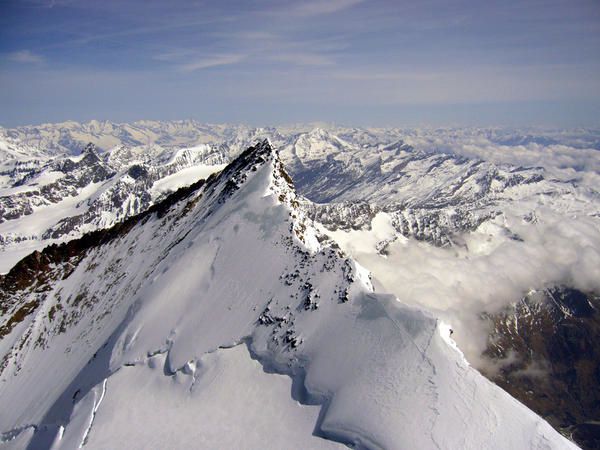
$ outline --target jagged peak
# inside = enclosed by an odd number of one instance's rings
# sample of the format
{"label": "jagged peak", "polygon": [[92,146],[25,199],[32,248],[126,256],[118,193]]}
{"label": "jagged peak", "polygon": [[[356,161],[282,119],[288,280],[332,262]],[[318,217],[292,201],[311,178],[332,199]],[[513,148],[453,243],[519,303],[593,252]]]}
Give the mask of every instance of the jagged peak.
{"label": "jagged peak", "polygon": [[267,190],[264,194],[271,195],[290,210],[292,222],[291,230],[306,247],[312,250],[319,247],[315,229],[312,225],[312,221],[305,215],[299,203],[306,201],[298,196],[292,179],[287,172],[278,152],[271,144],[268,139],[263,139],[243,152],[222,171],[207,180],[207,185],[203,190],[210,195],[217,195],[218,203],[224,203],[229,196],[242,187],[250,175],[266,164],[270,164],[270,168],[266,173],[270,178]]}
{"label": "jagged peak", "polygon": [[90,142],[81,150],[80,155],[67,157],[64,161],[69,160],[75,163],[79,163],[83,161],[87,163],[94,163],[102,161],[102,159],[100,156],[98,147],[94,143]]}
{"label": "jagged peak", "polygon": [[97,146],[93,143],[89,142],[84,148],[82,151],[82,154],[91,154],[97,156],[98,156],[98,150]]}
{"label": "jagged peak", "polygon": [[[261,196],[270,195],[289,210],[291,222],[290,230],[309,251],[317,251],[320,247],[319,243],[324,237],[319,234],[312,220],[306,214],[303,204],[308,201],[299,196],[296,191],[293,180],[286,170],[278,151],[268,139],[264,139],[249,147],[233,160],[221,171],[210,176],[198,194],[204,196],[203,204],[206,209],[205,214],[210,214],[227,202],[238,191],[243,189],[248,180],[254,177],[261,168],[268,164],[268,169],[262,172],[261,177],[268,177],[268,182],[265,186],[265,191],[260,192]],[[171,207],[165,205],[164,209]]]}
{"label": "jagged peak", "polygon": [[279,159],[278,151],[274,148],[268,138],[264,138],[256,143],[256,144],[250,147],[239,156],[245,155],[247,159],[248,158],[256,158],[275,159]]}

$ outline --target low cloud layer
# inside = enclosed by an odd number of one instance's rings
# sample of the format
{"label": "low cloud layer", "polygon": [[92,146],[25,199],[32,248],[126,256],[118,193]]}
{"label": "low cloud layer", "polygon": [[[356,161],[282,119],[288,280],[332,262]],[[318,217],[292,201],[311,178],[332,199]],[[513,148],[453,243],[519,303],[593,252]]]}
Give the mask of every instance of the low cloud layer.
{"label": "low cloud layer", "polygon": [[[538,224],[525,223],[521,218],[505,215],[492,224],[485,224],[476,231],[464,235],[466,248],[440,248],[410,239],[401,239],[388,246],[388,254],[385,258],[376,252],[375,245],[378,240],[390,236],[384,233],[374,237],[371,231],[337,232],[335,236],[345,249],[374,274],[382,289],[393,292],[402,302],[423,307],[452,325],[456,331],[453,336],[470,361],[478,365],[481,352],[485,349],[488,333],[487,324],[478,317],[483,312],[498,312],[509,304],[520,300],[529,289],[565,284],[587,291],[600,291],[600,230],[597,219],[583,217],[575,219],[561,216],[550,211],[538,212]],[[523,241],[512,239],[502,232],[506,220],[511,231],[517,233]]]}
{"label": "low cloud layer", "polygon": [[572,169],[579,172],[586,171],[600,172],[600,132],[596,129],[585,129],[564,131],[522,130],[484,128],[450,128],[432,129],[423,128],[408,130],[401,136],[406,142],[421,150],[447,152],[472,158],[478,158],[498,164],[509,164],[519,166],[536,166],[543,167],[553,172],[562,169]]}
{"label": "low cloud layer", "polygon": [[455,332],[453,336],[470,361],[480,367],[485,363],[480,357],[487,344],[488,324],[479,318],[482,312],[494,313],[519,300],[531,289],[542,289],[564,284],[588,292],[600,292],[600,155],[597,136],[594,132],[540,134],[533,136],[522,133],[503,134],[492,130],[459,129],[415,130],[405,133],[406,141],[418,149],[430,152],[443,151],[504,165],[544,167],[544,178],[560,180],[564,183],[551,183],[537,192],[524,186],[517,197],[494,206],[501,214],[481,224],[477,229],[454,236],[454,247],[440,248],[429,243],[400,237],[387,247],[387,255],[383,256],[376,251],[377,243],[397,236],[386,214],[377,215],[369,231],[338,231],[332,234],[341,246],[372,272],[382,289],[393,292],[402,302],[422,307],[451,324]]}

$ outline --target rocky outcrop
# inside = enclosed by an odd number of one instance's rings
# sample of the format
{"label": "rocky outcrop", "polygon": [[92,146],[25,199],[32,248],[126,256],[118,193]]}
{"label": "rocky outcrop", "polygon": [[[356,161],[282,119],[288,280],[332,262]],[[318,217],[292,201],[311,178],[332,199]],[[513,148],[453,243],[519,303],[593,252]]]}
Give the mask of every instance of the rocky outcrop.
{"label": "rocky outcrop", "polygon": [[597,388],[600,382],[600,295],[581,291],[562,286],[530,293],[508,310],[499,314],[486,316],[493,328],[485,355],[491,363],[486,375],[526,405],[544,417],[553,425],[586,449],[600,449],[600,426],[596,420],[600,417],[600,392]]}

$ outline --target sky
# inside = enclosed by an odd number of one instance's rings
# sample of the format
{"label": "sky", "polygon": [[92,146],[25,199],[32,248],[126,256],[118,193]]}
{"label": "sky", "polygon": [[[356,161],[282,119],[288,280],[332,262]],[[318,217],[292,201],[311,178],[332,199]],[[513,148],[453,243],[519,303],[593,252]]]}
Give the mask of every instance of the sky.
{"label": "sky", "polygon": [[410,0],[267,0],[173,1],[151,0],[0,0],[0,126],[8,126],[77,120],[103,119],[122,122],[144,119],[170,120],[191,118],[203,121],[271,125],[322,121],[361,126],[484,125],[600,126],[600,0]]}

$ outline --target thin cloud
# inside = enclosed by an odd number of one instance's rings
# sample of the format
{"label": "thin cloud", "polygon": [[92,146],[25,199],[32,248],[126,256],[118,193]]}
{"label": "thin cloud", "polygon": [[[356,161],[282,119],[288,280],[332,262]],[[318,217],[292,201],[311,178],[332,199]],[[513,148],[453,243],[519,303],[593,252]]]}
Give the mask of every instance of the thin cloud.
{"label": "thin cloud", "polygon": [[285,9],[278,10],[274,13],[278,15],[300,17],[306,17],[330,14],[350,8],[364,1],[365,0],[313,0],[315,1],[303,2],[297,2],[293,7]]}
{"label": "thin cloud", "polygon": [[239,63],[246,58],[246,55],[238,54],[225,54],[223,55],[217,55],[205,58],[189,63],[182,65],[181,69],[186,72],[191,72],[204,69],[215,67],[230,65]]}
{"label": "thin cloud", "polygon": [[21,50],[23,51],[18,51],[8,54],[8,59],[11,61],[26,64],[36,64],[40,63],[44,61],[43,57],[28,50]]}
{"label": "thin cloud", "polygon": [[286,63],[290,63],[294,65],[303,66],[330,66],[335,64],[333,60],[327,56],[315,53],[291,53],[273,55],[271,59],[275,61]]}
{"label": "thin cloud", "polygon": [[360,71],[350,72],[346,71],[332,74],[332,76],[343,80],[364,81],[389,81],[402,82],[407,80],[430,81],[443,78],[443,74],[439,72],[407,71],[398,70],[392,72],[388,72],[372,70],[371,72]]}
{"label": "thin cloud", "polygon": [[136,36],[157,34],[181,29],[192,28],[211,25],[220,22],[226,22],[234,19],[231,17],[224,17],[217,19],[197,19],[185,21],[176,21],[153,26],[144,26],[107,33],[93,34],[62,42],[65,44],[72,44],[85,45],[93,42],[118,38],[134,37]]}
{"label": "thin cloud", "polygon": [[189,49],[174,49],[157,54],[153,55],[152,59],[159,61],[169,62],[180,61],[186,58],[188,59],[194,55],[194,51]]}
{"label": "thin cloud", "polygon": [[23,3],[36,7],[45,8],[50,8],[68,6],[74,4],[77,0],[28,0]]}

